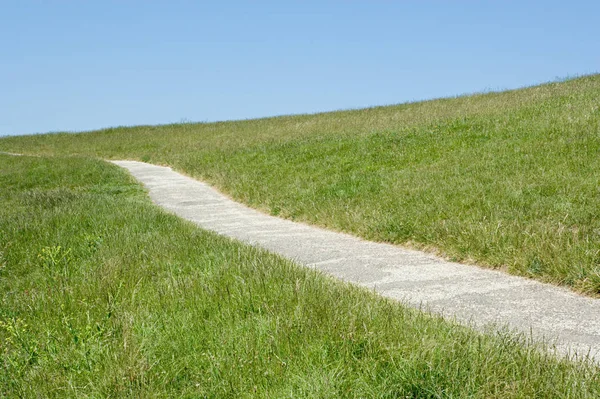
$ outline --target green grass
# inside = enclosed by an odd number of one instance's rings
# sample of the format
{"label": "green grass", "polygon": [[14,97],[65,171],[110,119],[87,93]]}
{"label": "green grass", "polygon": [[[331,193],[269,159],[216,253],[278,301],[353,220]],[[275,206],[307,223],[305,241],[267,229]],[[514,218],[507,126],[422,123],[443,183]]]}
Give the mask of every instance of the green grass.
{"label": "green grass", "polygon": [[112,128],[84,134],[57,134],[0,139],[0,150],[26,153],[136,159],[172,166],[183,172],[204,179],[236,199],[269,213],[354,234],[368,239],[407,245],[434,251],[454,260],[471,262],[570,287],[591,296],[600,294],[600,105],[600,74],[518,90],[359,110],[232,122]]}
{"label": "green grass", "polygon": [[153,206],[141,187],[121,169],[101,161],[79,158],[0,157],[0,397],[100,397],[317,398],[367,397],[378,398],[523,398],[527,397],[594,398],[600,396],[600,370],[588,363],[575,363],[557,359],[509,333],[482,334],[405,307],[358,288],[344,284],[270,254],[199,229]]}

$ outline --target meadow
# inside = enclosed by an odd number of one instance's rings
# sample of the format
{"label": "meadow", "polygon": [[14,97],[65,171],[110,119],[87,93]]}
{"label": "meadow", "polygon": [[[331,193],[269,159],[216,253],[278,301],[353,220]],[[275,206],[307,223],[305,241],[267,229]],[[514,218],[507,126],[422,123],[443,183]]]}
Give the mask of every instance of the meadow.
{"label": "meadow", "polygon": [[478,332],[387,300],[368,291],[338,281],[274,255],[203,230],[154,206],[141,186],[123,170],[104,161],[81,157],[19,157],[0,155],[0,397],[65,397],[346,398],[596,398],[600,396],[600,373],[598,367],[586,362],[560,359],[523,337],[506,331]]}
{"label": "meadow", "polygon": [[357,235],[366,239],[410,246],[439,254],[449,259],[484,266],[564,286],[593,297],[600,295],[600,139],[600,74],[516,90],[471,95],[391,106],[308,115],[288,116],[242,121],[111,128],[79,134],[60,133],[0,139],[0,150],[20,153],[116,159],[133,159],[171,166],[184,173],[206,181],[237,200],[271,214]]}

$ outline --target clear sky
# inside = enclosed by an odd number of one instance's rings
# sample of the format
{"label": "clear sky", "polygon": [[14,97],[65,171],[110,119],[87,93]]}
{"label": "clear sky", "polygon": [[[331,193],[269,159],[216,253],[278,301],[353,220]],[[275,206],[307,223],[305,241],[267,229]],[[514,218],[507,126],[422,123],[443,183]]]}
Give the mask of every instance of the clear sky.
{"label": "clear sky", "polygon": [[479,91],[506,89],[600,71],[600,1],[526,1],[427,1],[423,0],[405,1],[109,1],[0,0],[0,135],[56,131],[81,131],[109,126],[237,119],[383,105]]}

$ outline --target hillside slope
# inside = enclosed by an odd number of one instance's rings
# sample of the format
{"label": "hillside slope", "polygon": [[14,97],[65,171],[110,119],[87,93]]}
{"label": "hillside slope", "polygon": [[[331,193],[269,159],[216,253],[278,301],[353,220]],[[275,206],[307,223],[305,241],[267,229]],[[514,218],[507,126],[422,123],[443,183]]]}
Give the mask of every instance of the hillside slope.
{"label": "hillside slope", "polygon": [[600,294],[600,151],[600,74],[518,90],[359,110],[231,122],[114,128],[81,134],[57,134],[0,139],[0,150],[51,155],[78,155],[107,158],[127,158],[168,165],[213,184],[236,199],[270,213],[354,234],[368,239],[407,245],[437,251],[452,259],[473,262],[567,286],[592,295]]}
{"label": "hillside slope", "polygon": [[589,362],[570,362],[543,352],[540,345],[526,345],[525,337],[503,332],[482,334],[392,302],[266,252],[202,230],[153,206],[141,187],[118,167],[90,159],[0,156],[0,398],[42,397],[55,398],[106,397],[307,398],[408,397],[497,398],[548,397],[596,398],[600,393],[599,368]]}

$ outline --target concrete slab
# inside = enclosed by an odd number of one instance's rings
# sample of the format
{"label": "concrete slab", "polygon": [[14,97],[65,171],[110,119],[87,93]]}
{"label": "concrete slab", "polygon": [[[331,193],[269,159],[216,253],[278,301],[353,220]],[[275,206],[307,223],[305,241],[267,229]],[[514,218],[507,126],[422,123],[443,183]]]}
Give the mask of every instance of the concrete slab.
{"label": "concrete slab", "polygon": [[582,356],[589,355],[596,361],[600,360],[600,300],[580,296],[566,289],[490,270],[446,261],[432,255],[392,245],[366,241],[352,236],[266,215],[231,200],[206,184],[175,172],[169,168],[132,161],[114,161],[114,163],[129,170],[132,175],[146,186],[153,201],[166,209],[207,229],[266,249],[339,278],[374,290],[384,296],[455,319],[461,322],[480,328],[508,327],[539,339],[545,339],[554,342],[559,353],[575,353]]}

